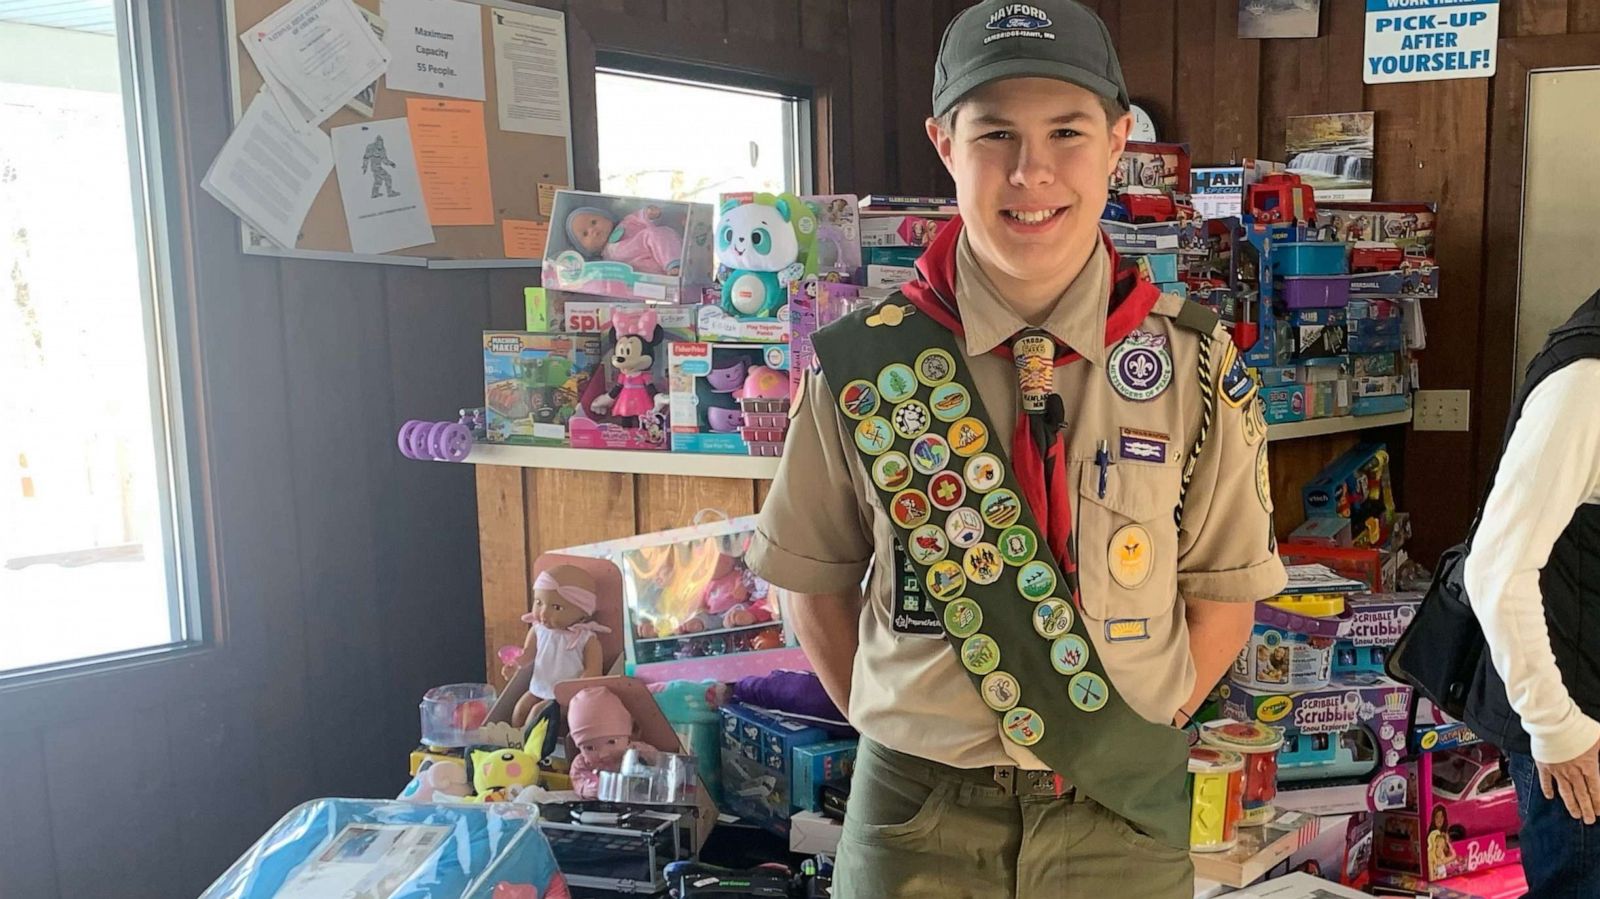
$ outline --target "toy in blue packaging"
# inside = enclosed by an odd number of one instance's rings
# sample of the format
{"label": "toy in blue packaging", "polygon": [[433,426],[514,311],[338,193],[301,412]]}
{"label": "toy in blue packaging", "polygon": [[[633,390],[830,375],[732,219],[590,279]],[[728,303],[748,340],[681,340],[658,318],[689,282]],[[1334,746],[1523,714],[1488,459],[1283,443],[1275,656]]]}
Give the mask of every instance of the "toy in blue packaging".
{"label": "toy in blue packaging", "polygon": [[847,783],[853,773],[859,740],[845,739],[797,747],[793,751],[793,788],[792,805],[799,810],[820,811],[820,790],[824,785]]}
{"label": "toy in blue packaging", "polygon": [[737,703],[722,708],[722,776],[727,809],[780,836],[787,836],[793,793],[793,753],[796,748],[828,741],[827,733],[820,728],[804,724]]}

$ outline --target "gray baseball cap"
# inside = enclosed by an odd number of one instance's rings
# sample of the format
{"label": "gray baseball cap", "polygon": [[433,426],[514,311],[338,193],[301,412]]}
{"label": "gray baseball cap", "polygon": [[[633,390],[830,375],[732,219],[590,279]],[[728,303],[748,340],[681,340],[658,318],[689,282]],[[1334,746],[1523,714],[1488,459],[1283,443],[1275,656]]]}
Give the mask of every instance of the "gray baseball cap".
{"label": "gray baseball cap", "polygon": [[934,117],[943,115],[969,92],[992,81],[1016,77],[1047,77],[1077,85],[1103,97],[1116,99],[1124,108],[1131,106],[1118,58],[1106,26],[1095,13],[1074,0],[1035,0],[1031,3],[1008,3],[986,0],[963,10],[945,29],[935,69],[932,102]]}

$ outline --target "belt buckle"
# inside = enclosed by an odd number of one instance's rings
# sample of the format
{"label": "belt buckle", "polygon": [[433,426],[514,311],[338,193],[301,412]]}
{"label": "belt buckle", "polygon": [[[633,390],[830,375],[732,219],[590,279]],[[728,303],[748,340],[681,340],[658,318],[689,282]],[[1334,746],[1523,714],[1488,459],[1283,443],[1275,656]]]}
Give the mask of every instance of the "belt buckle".
{"label": "belt buckle", "polygon": [[1073,795],[1075,791],[1060,774],[1053,771],[1020,769],[1014,766],[994,766],[994,779],[1006,796],[1044,796],[1058,799]]}

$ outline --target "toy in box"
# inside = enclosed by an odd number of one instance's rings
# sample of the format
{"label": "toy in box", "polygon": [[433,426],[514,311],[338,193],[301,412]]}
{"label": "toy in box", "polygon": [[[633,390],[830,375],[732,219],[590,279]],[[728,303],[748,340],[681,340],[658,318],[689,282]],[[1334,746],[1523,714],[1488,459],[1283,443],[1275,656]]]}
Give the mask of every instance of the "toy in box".
{"label": "toy in box", "polygon": [[1162,252],[1178,252],[1183,228],[1177,221],[1138,224],[1103,219],[1099,225],[1117,252],[1127,255]]}
{"label": "toy in box", "polygon": [[1110,192],[1119,193],[1130,187],[1152,189],[1166,195],[1187,193],[1192,183],[1190,157],[1187,144],[1129,141],[1110,180]]}
{"label": "toy in box", "polygon": [[926,248],[931,245],[948,219],[911,214],[865,215],[860,222],[860,233],[861,243],[864,248],[879,248],[902,247]]}
{"label": "toy in box", "polygon": [[585,327],[601,331],[601,364],[581,393],[578,412],[567,423],[569,441],[574,447],[658,450],[668,449],[668,365],[666,345],[673,341],[694,339],[693,307],[586,301],[567,301],[563,314],[568,328]]}
{"label": "toy in box", "polygon": [[550,218],[551,227],[542,268],[542,284],[546,288],[627,299],[674,303],[699,300],[700,289],[711,283],[713,208],[706,204],[653,200],[580,191],[557,191]]}
{"label": "toy in box", "polygon": [[1367,203],[1330,202],[1319,204],[1316,220],[1319,239],[1344,242],[1356,245],[1367,243],[1380,243],[1398,248],[1408,255],[1433,257],[1436,219],[1436,210],[1434,204],[1377,202]]}
{"label": "toy in box", "polygon": [[1342,308],[1322,308],[1318,309],[1298,309],[1287,312],[1287,317],[1290,325],[1291,345],[1290,355],[1293,360],[1302,361],[1325,359],[1336,359],[1347,352],[1346,329],[1346,310]]}
{"label": "toy in box", "polygon": [[791,805],[796,809],[810,811],[821,811],[820,790],[825,785],[848,784],[853,773],[859,741],[854,738],[795,747],[792,754],[793,768]]}
{"label": "toy in box", "polygon": [[567,295],[557,294],[559,301],[558,317],[561,324],[560,329],[568,332],[601,333],[609,328],[614,313],[636,314],[646,311],[653,311],[661,328],[673,340],[694,340],[696,335],[695,325],[698,308],[693,305],[672,305],[596,299],[578,294]]}
{"label": "toy in box", "polygon": [[791,396],[797,395],[801,378],[814,357],[812,338],[815,331],[868,304],[868,300],[861,298],[861,288],[855,285],[808,278],[790,285],[789,313],[791,333],[790,340],[790,366]]}
{"label": "toy in box", "polygon": [[[842,221],[838,207],[849,199],[845,195],[804,198],[791,193],[745,193],[723,194],[719,200],[715,234],[716,280],[721,286],[720,307],[734,318],[775,319],[787,300],[787,284],[808,275],[831,272],[847,276],[861,264],[858,244],[842,241],[848,227],[826,223],[829,214]],[[856,215],[852,204],[848,214]]]}
{"label": "toy in box", "polygon": [[1267,422],[1273,424],[1302,421],[1306,419],[1308,411],[1308,403],[1306,386],[1302,384],[1287,384],[1273,387],[1262,388],[1261,395],[1264,405],[1264,415]]}
{"label": "toy in box", "polygon": [[715,344],[700,342],[678,342],[669,347],[672,448],[676,451],[728,454],[776,454],[781,451],[781,440],[774,446],[751,446],[741,429],[787,428],[790,358],[788,345]]}
{"label": "toy in box", "polygon": [[793,754],[797,748],[825,742],[829,737],[823,729],[738,703],[731,703],[723,707],[722,774],[727,809],[753,823],[781,836],[787,836],[794,795]]}
{"label": "toy in box", "polygon": [[1515,790],[1497,750],[1482,743],[1457,748],[1424,750],[1408,765],[1407,794],[1403,806],[1378,815],[1375,860],[1378,882],[1409,887],[1520,862],[1520,850],[1508,842],[1520,828]]}
{"label": "toy in box", "polygon": [[568,423],[578,413],[579,403],[599,363],[601,346],[599,334],[507,332],[485,332],[483,339],[484,354],[486,439],[490,442],[530,445],[566,445]]}
{"label": "toy in box", "polygon": [[1383,545],[1381,538],[1362,542],[1362,523],[1365,518],[1381,514],[1385,517],[1393,511],[1393,497],[1387,449],[1383,443],[1364,443],[1356,446],[1333,461],[1302,487],[1303,510],[1306,517],[1330,516],[1351,519],[1356,545]]}
{"label": "toy in box", "polygon": [[[1381,592],[1394,588],[1395,566],[1394,554],[1376,548],[1319,544],[1295,538],[1279,543],[1278,551],[1285,564],[1293,566],[1316,564],[1325,565],[1339,574],[1361,583],[1364,589]],[[1328,527],[1336,527],[1341,523],[1348,524],[1348,519],[1336,517],[1317,517],[1307,522],[1326,522]]]}
{"label": "toy in box", "polygon": [[331,895],[399,897],[410,899],[503,899],[569,896],[568,885],[538,824],[539,814],[530,807],[513,804],[422,804],[398,801],[319,798],[296,807],[285,815],[202,894],[202,899],[266,899]]}
{"label": "toy in box", "polygon": [[745,566],[743,558],[755,529],[754,515],[565,549],[564,554],[609,559],[621,573],[627,619],[625,653],[629,672],[648,682],[713,679],[724,682],[781,668],[810,669],[808,664],[787,633],[776,593]]}
{"label": "toy in box", "polygon": [[[698,339],[708,342],[737,343],[787,343],[791,341],[791,311],[787,300],[771,317],[745,317],[729,314],[720,304],[720,289],[711,287],[708,291],[718,291],[719,299],[696,308]],[[792,294],[792,287],[798,282],[792,282],[785,290]]]}

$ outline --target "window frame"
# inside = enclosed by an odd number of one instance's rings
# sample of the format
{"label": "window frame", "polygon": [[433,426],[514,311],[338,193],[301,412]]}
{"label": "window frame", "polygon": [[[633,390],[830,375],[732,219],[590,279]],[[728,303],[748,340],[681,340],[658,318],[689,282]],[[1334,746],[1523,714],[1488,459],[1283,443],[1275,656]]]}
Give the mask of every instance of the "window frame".
{"label": "window frame", "polygon": [[150,357],[147,373],[154,439],[156,488],[162,500],[161,524],[170,616],[180,635],[174,642],[0,672],[0,733],[14,726],[28,727],[116,703],[128,706],[189,691],[187,684],[227,683],[230,666],[219,652],[221,631],[207,502],[209,493],[200,438],[204,431],[196,381],[194,249],[183,204],[188,195],[178,116],[174,0],[115,0],[116,34],[129,168],[130,211],[135,217],[134,235],[144,338]]}
{"label": "window frame", "polygon": [[815,89],[786,80],[752,73],[614,50],[596,51],[595,75],[610,74],[776,97],[790,102],[790,113],[784,123],[784,161],[786,172],[794,178],[796,195],[813,195],[818,181]]}

